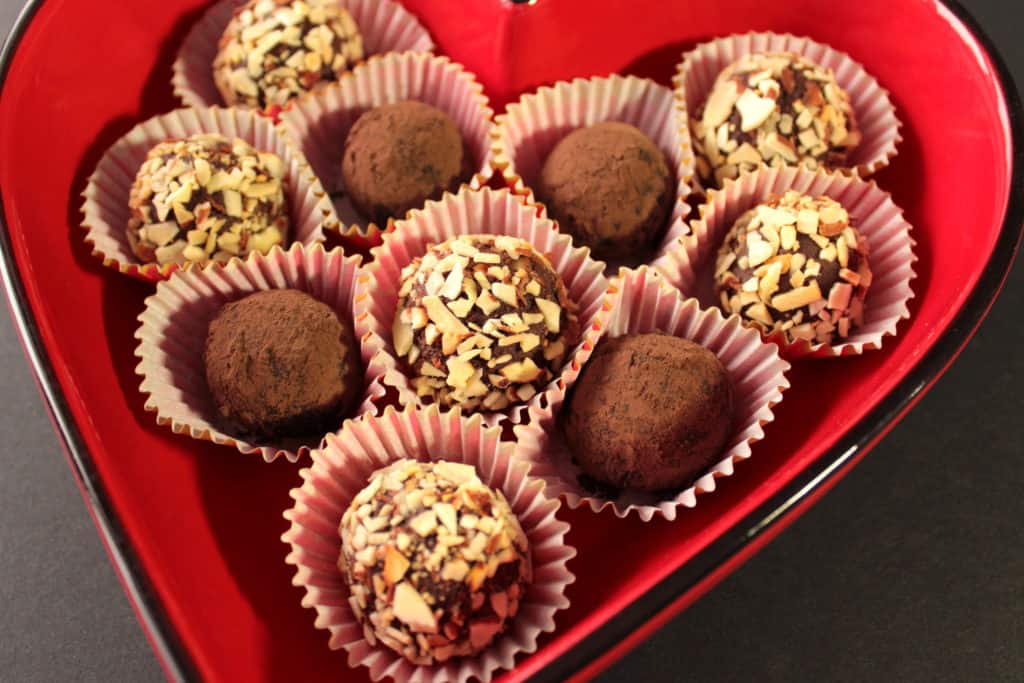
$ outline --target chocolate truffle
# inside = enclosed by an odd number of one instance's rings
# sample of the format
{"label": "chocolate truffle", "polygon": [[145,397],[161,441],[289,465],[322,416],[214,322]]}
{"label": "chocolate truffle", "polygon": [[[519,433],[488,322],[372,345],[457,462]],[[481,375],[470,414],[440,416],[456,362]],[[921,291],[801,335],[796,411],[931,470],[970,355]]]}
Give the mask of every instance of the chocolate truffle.
{"label": "chocolate truffle", "polygon": [[274,153],[257,151],[241,139],[230,140],[217,134],[200,134],[181,140],[161,142],[151,149],[139,170],[130,191],[127,236],[132,250],[142,262],[164,264],[201,264],[211,260],[224,262],[235,256],[243,257],[252,252],[265,252],[287,239],[289,222],[284,192],[284,161]]}
{"label": "chocolate truffle", "polygon": [[342,542],[338,564],[351,588],[349,603],[362,625],[367,642],[384,644],[414,664],[430,666],[457,657],[473,656],[488,647],[515,617],[532,577],[528,540],[502,493],[484,485],[471,465],[448,462],[423,463],[402,459],[373,474],[368,485],[355,497],[343,517],[339,530]]}
{"label": "chocolate truffle", "polygon": [[362,374],[356,344],[350,327],[342,322],[330,307],[297,290],[282,289],[259,292],[225,305],[209,325],[204,356],[207,381],[219,414],[232,431],[240,436],[260,440],[274,440],[287,437],[318,437],[336,429],[355,405],[362,390]]}
{"label": "chocolate truffle", "polygon": [[719,459],[731,431],[734,413],[733,390],[728,374],[715,354],[692,341],[663,334],[636,334],[601,340],[573,389],[563,415],[565,439],[583,473],[602,487],[648,491],[679,489],[691,483]]}
{"label": "chocolate truffle", "polygon": [[574,131],[557,143],[544,162],[537,187],[538,196],[562,231],[571,235],[578,246],[588,246],[596,258],[604,260],[626,260],[638,258],[652,249],[666,227],[674,202],[674,176],[662,152],[643,132],[627,123],[604,122]]}
{"label": "chocolate truffle", "polygon": [[383,227],[389,218],[402,219],[410,210],[422,207],[428,199],[439,199],[445,191],[454,192],[463,184],[472,180],[473,160],[454,121],[441,110],[418,101],[404,101],[374,108],[362,114],[350,130],[345,143],[341,170],[344,187],[354,207],[367,219]]}
{"label": "chocolate truffle", "polygon": [[746,212],[737,220],[719,250],[715,270],[715,280],[722,310],[727,314],[739,314],[745,322],[766,334],[781,331],[790,343],[799,340],[829,344],[837,337],[843,339],[862,323],[864,302],[871,279],[867,242],[852,223],[848,212],[836,201],[826,197],[814,199],[792,190]]}
{"label": "chocolate truffle", "polygon": [[294,97],[336,80],[364,57],[362,38],[350,14],[334,0],[250,0],[237,9],[220,40],[219,49],[212,67],[215,84],[228,105],[265,109],[274,106],[283,106]]}
{"label": "chocolate truffle", "polygon": [[775,167],[801,165],[811,169],[844,167],[861,137],[848,94],[839,86],[831,69],[818,65],[803,57],[788,53],[753,53],[742,58],[721,72],[692,127],[699,175],[706,187],[720,187],[725,179],[737,177],[741,172],[753,170],[763,164]]}
{"label": "chocolate truffle", "polygon": [[408,367],[412,386],[420,397],[429,398],[445,406],[459,405],[465,411],[498,411],[529,400],[555,377],[578,336],[578,321],[563,282],[548,260],[527,242],[511,236],[466,235],[432,247],[403,270],[393,330],[394,349]]}

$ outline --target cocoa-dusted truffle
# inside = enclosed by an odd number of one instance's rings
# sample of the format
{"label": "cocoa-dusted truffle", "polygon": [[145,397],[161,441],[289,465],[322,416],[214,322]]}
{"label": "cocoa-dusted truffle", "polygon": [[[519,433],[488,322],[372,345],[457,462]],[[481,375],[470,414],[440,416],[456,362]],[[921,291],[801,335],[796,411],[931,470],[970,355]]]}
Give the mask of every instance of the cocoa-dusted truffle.
{"label": "cocoa-dusted truffle", "polygon": [[537,188],[538,198],[547,206],[550,216],[557,221],[561,230],[571,235],[578,246],[588,246],[596,258],[604,260],[632,260],[652,249],[666,227],[674,201],[674,176],[661,151],[644,133],[629,124],[617,122],[604,122],[573,131],[556,145],[544,162]]}
{"label": "cocoa-dusted truffle", "polygon": [[457,657],[472,656],[485,649],[513,620],[532,577],[528,540],[502,493],[484,485],[471,465],[448,462],[423,463],[403,459],[373,474],[368,485],[353,500],[339,525],[342,542],[339,566],[351,588],[349,603],[363,626],[366,639],[372,644],[379,641],[417,665],[430,665]]}
{"label": "cocoa-dusted truffle", "polygon": [[727,372],[715,354],[692,341],[662,334],[639,334],[601,340],[576,383],[564,412],[564,436],[582,472],[601,487],[647,491],[678,489],[691,483],[717,461],[731,431],[734,414],[732,386]]}
{"label": "cocoa-dusted truffle", "polygon": [[286,437],[318,437],[337,428],[355,404],[362,390],[362,375],[356,344],[350,327],[341,321],[330,307],[297,290],[283,289],[263,291],[225,305],[210,324],[206,340],[204,357],[207,381],[219,413],[225,423],[240,436],[261,440],[273,440]]}
{"label": "cocoa-dusted truffle", "polygon": [[364,57],[362,38],[350,14],[334,0],[250,0],[237,8],[220,41],[219,49],[212,67],[216,86],[227,104],[264,109],[284,105],[295,96],[336,80]]}
{"label": "cocoa-dusted truffle", "polygon": [[342,181],[354,207],[368,220],[383,226],[389,218],[401,219],[411,210],[422,207],[428,199],[439,199],[445,191],[455,192],[462,184],[470,181],[473,173],[473,160],[455,123],[445,112],[422,102],[405,101],[377,107],[361,115],[350,130],[345,143],[342,164]]}
{"label": "cocoa-dusted truffle", "polygon": [[753,53],[728,66],[718,77],[693,126],[698,173],[707,187],[720,187],[723,181],[764,164],[772,166],[802,165],[812,169],[844,167],[850,154],[860,141],[861,136],[848,94],[839,86],[831,69],[819,65],[803,57],[788,53]]}
{"label": "cocoa-dusted truffle", "polygon": [[828,197],[812,198],[792,190],[746,212],[737,220],[719,250],[715,270],[715,280],[723,312],[739,314],[746,322],[767,334],[781,330],[790,343],[799,340],[829,344],[837,337],[842,339],[863,322],[863,304],[872,276],[868,261],[868,244],[843,206]]}
{"label": "cocoa-dusted truffle", "polygon": [[144,263],[173,264],[204,263],[210,260],[226,261],[235,256],[245,256],[251,252],[265,252],[287,239],[289,222],[284,192],[284,162],[276,154],[256,150],[240,138],[232,140],[217,134],[198,134],[185,139],[162,142],[152,148],[138,171],[130,192],[127,237],[133,252]]}
{"label": "cocoa-dusted truffle", "polygon": [[498,411],[529,400],[556,376],[579,333],[574,304],[569,299],[563,282],[548,260],[527,242],[511,236],[465,235],[430,248],[424,256],[416,259],[403,270],[393,331],[394,348],[409,368],[411,383],[419,396],[430,398],[445,406],[459,405],[466,411]]}

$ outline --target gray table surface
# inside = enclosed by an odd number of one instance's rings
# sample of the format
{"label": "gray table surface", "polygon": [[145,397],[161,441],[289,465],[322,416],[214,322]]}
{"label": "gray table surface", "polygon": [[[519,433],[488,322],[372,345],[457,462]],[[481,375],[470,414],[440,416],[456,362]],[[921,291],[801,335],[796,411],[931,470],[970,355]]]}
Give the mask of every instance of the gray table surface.
{"label": "gray table surface", "polygon": [[[750,562],[603,675],[602,680],[689,681],[1024,681],[1024,462],[1020,426],[1024,405],[1019,386],[1024,378],[1024,268],[1018,263],[990,317],[951,370],[909,416],[835,490]],[[9,318],[0,314],[0,427],[5,453],[0,471],[0,681],[158,681],[162,675],[103,551],[57,443]],[[996,42],[1020,82],[1024,82],[1024,44],[1018,37],[1024,9],[1017,0],[970,0],[965,2]],[[0,0],[0,27],[5,33],[19,11],[20,0]]]}

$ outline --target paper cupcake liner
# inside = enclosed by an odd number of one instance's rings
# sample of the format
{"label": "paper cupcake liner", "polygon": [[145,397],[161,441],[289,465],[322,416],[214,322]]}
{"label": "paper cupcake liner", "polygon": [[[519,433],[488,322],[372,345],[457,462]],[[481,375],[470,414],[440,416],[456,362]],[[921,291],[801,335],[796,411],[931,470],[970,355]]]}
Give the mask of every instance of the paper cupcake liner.
{"label": "paper cupcake liner", "polygon": [[[223,106],[224,102],[214,82],[212,68],[221,37],[230,21],[234,7],[242,4],[241,0],[221,0],[211,6],[185,37],[172,68],[172,84],[175,95],[187,106]],[[371,55],[392,52],[428,52],[436,47],[429,34],[416,17],[394,0],[338,0],[338,4],[351,14],[361,33],[366,54]]]}
{"label": "paper cupcake liner", "polygon": [[862,176],[868,176],[887,166],[897,153],[897,145],[903,140],[899,133],[900,124],[888,91],[856,61],[846,54],[805,37],[765,32],[734,35],[705,42],[684,54],[673,81],[681,120],[687,121],[698,113],[722,70],[745,55],[758,52],[791,52],[802,56],[822,66],[831,68],[839,85],[848,93],[862,134],[862,142],[852,151],[849,168],[843,170]]}
{"label": "paper cupcake liner", "polygon": [[812,171],[802,168],[791,167],[778,169],[764,168],[727,181],[721,190],[711,191],[693,223],[693,234],[682,239],[678,248],[671,253],[671,267],[666,269],[668,279],[685,293],[696,298],[706,307],[716,307],[718,302],[714,292],[713,272],[715,257],[729,230],[742,213],[760,203],[791,189],[816,197],[827,196],[841,203],[847,210],[855,227],[865,236],[870,251],[868,258],[873,275],[864,305],[864,322],[844,340],[832,345],[806,341],[788,342],[782,333],[775,332],[764,339],[780,346],[787,357],[825,357],[855,355],[881,347],[884,337],[896,334],[899,321],[910,317],[908,304],[914,295],[909,282],[916,277],[913,267],[915,243],[911,236],[911,227],[889,193],[879,188],[875,182],[836,172]]}
{"label": "paper cupcake liner", "polygon": [[305,158],[279,135],[270,121],[249,111],[228,108],[200,107],[176,110],[150,119],[136,126],[107,150],[90,178],[82,195],[84,200],[81,210],[84,215],[82,226],[86,231],[85,240],[92,248],[92,253],[103,261],[104,265],[147,281],[158,281],[178,270],[189,270],[193,265],[141,263],[130,247],[126,232],[129,219],[129,194],[136,175],[151,148],[161,142],[201,133],[218,133],[231,138],[240,138],[259,151],[274,152],[285,162],[286,196],[290,218],[289,241],[309,245],[324,240],[322,223],[331,220],[333,209],[319,181],[312,172]]}
{"label": "paper cupcake liner", "polygon": [[343,76],[339,82],[297,99],[281,114],[279,130],[302,151],[334,200],[340,224],[325,227],[330,231],[337,231],[343,239],[374,247],[381,242],[381,233],[387,226],[378,226],[360,216],[344,193],[341,172],[343,150],[349,131],[361,114],[375,107],[405,100],[415,100],[429,104],[447,113],[455,122],[475,159],[475,173],[469,184],[475,189],[484,186],[491,176],[490,149],[493,113],[476,77],[446,57],[422,53],[393,53],[371,58]]}
{"label": "paper cupcake liner", "polygon": [[677,115],[672,91],[650,80],[631,76],[613,75],[558,83],[523,96],[518,102],[508,105],[506,113],[498,115],[492,148],[493,164],[513,191],[543,206],[535,195],[534,190],[545,160],[556,144],[573,130],[605,121],[618,121],[631,124],[646,134],[664,154],[677,178],[676,199],[666,232],[649,260],[650,265],[659,269],[664,256],[680,237],[689,233],[687,218],[691,208],[686,201],[692,190],[695,165],[687,119]]}
{"label": "paper cupcake liner", "polygon": [[[434,407],[397,412],[389,407],[382,416],[349,422],[337,436],[329,436],[324,450],[315,452],[311,468],[301,470],[302,487],[290,491],[296,505],[283,515],[292,525],[281,539],[292,548],[285,561],[297,568],[292,584],[305,590],[302,606],[316,609],[316,627],[330,632],[329,647],[347,651],[349,666],[366,666],[373,681],[389,677],[395,680],[428,683],[477,679],[486,683],[500,670],[512,670],[517,654],[535,652],[539,635],[555,630],[554,613],[569,606],[564,589],[576,579],[565,565],[577,552],[564,542],[569,526],[554,516],[561,504],[544,496],[543,483],[528,476],[529,466],[511,458],[513,445],[500,440],[500,429],[485,427],[479,415],[464,419],[456,412],[442,413]],[[348,601],[349,590],[337,566],[341,544],[338,526],[347,507],[375,470],[404,457],[422,461],[445,460],[474,465],[482,481],[504,494],[529,540],[534,579],[521,602],[519,612],[509,629],[480,655],[431,666],[416,666],[382,645],[375,647],[368,643]]]}
{"label": "paper cupcake liner", "polygon": [[791,365],[780,357],[776,347],[763,343],[757,333],[743,326],[737,316],[724,317],[717,309],[702,310],[697,301],[684,297],[653,270],[642,267],[638,269],[622,269],[612,283],[610,293],[614,308],[605,334],[610,338],[631,334],[661,332],[694,341],[714,352],[725,366],[734,387],[736,409],[733,432],[722,452],[721,460],[689,486],[669,498],[646,492],[624,491],[615,499],[600,498],[579,484],[581,473],[561,435],[558,418],[568,393],[568,386],[553,392],[547,408],[531,408],[529,424],[515,427],[517,459],[531,463],[531,475],[545,480],[549,497],[563,496],[571,509],[587,505],[595,513],[610,507],[619,518],[636,513],[644,523],[659,515],[670,521],[676,519],[680,508],[693,508],[697,503],[697,496],[716,490],[716,479],[731,476],[737,463],[752,456],[752,444],[764,438],[764,426],[774,420],[773,407],[782,400],[783,391],[791,385],[785,376]]}
{"label": "paper cupcake liner", "polygon": [[433,245],[461,235],[472,234],[510,235],[526,240],[547,257],[564,282],[570,299],[577,305],[581,339],[569,354],[558,376],[526,404],[517,405],[502,413],[484,413],[485,424],[493,425],[507,418],[517,424],[525,415],[527,405],[544,405],[549,391],[575,378],[599,337],[608,313],[605,297],[608,283],[603,274],[603,264],[592,260],[587,249],[573,247],[569,237],[558,232],[551,220],[538,216],[537,208],[507,190],[478,189],[464,189],[455,195],[447,194],[439,201],[428,202],[424,209],[411,212],[405,220],[396,222],[394,230],[384,234],[382,245],[372,251],[373,260],[359,276],[355,305],[356,329],[379,363],[387,368],[382,381],[397,392],[398,403],[404,407],[420,403],[394,350],[391,331],[397,304],[401,270]]}
{"label": "paper cupcake liner", "polygon": [[[267,463],[281,456],[294,463],[311,449],[297,440],[260,444],[231,436],[220,430],[217,410],[207,384],[203,354],[208,325],[223,305],[258,291],[290,288],[305,292],[331,307],[342,318],[352,322],[352,302],[361,261],[359,257],[346,257],[340,248],[327,252],[320,244],[309,247],[294,245],[287,252],[277,247],[267,254],[252,254],[244,261],[237,259],[227,264],[214,264],[178,273],[158,285],[155,294],[147,298],[145,311],[138,317],[141,325],[134,335],[141,342],[134,353],[140,360],[135,372],[143,378],[139,390],[146,395],[145,410],[156,413],[157,423],[171,428],[174,433],[233,447],[244,453],[259,453]],[[364,396],[353,415],[376,414],[375,401],[385,394],[379,380],[384,368],[372,362],[368,348],[361,343],[361,358],[364,368]]]}

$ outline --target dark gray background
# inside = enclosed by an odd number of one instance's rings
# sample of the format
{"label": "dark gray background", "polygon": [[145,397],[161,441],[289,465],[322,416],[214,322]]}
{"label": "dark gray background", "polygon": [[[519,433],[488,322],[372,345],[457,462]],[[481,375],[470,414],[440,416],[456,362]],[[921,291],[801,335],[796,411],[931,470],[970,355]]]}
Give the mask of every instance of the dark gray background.
{"label": "dark gray background", "polygon": [[[605,674],[602,680],[675,681],[1024,681],[1024,458],[1020,428],[1024,405],[1017,387],[1024,378],[1024,268],[1018,263],[991,315],[954,367],[908,417],[831,493],[770,546]],[[0,681],[158,681],[162,675],[113,573],[61,453],[8,317],[0,315],[0,431],[5,449],[0,480]],[[1017,0],[967,0],[966,4],[999,46],[1019,82],[1024,81],[1024,46],[1019,37],[1024,8]],[[0,29],[5,33],[19,10],[20,0],[0,0]]]}

